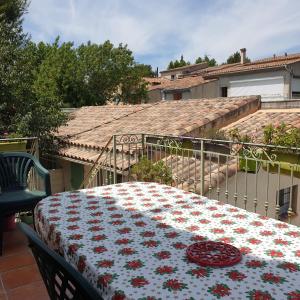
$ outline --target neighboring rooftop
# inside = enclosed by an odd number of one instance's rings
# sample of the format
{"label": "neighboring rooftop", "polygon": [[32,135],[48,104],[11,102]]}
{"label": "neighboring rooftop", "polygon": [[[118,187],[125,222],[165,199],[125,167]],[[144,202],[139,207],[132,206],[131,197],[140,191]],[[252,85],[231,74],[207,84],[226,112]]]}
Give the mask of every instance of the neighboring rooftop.
{"label": "neighboring rooftop", "polygon": [[240,63],[230,64],[219,66],[222,68],[213,69],[209,70],[205,68],[203,75],[206,78],[214,78],[223,75],[246,72],[255,71],[266,69],[280,69],[284,68],[288,65],[298,62],[300,62],[300,53],[296,54],[288,54],[280,56],[275,56],[263,59],[258,60],[248,63]]}
{"label": "neighboring rooftop", "polygon": [[198,75],[197,76],[193,75],[195,76],[190,76],[181,78],[174,80],[170,80],[166,79],[161,82],[161,84],[155,85],[148,87],[148,90],[160,89],[169,90],[169,91],[174,90],[179,90],[188,89],[192,87],[207,83],[215,80],[217,79],[204,79],[202,76]]}
{"label": "neighboring rooftop", "polygon": [[77,153],[78,159],[87,155],[86,151],[93,151],[88,156],[93,160],[97,157],[96,151],[104,147],[111,136],[115,134],[142,133],[173,135],[190,135],[198,136],[201,130],[207,127],[222,127],[259,109],[260,105],[260,101],[258,96],[250,96],[246,97],[226,98],[198,99],[182,101],[162,101],[152,104],[128,106],[105,106],[83,107],[73,113],[73,117],[66,126],[60,128],[58,135],[68,137],[65,150],[61,150],[60,154],[64,156],[68,156],[67,149],[72,146],[77,148],[72,150],[72,158]]}
{"label": "neighboring rooftop", "polygon": [[259,110],[237,121],[230,124],[222,129],[228,131],[234,128],[238,129],[240,134],[245,135],[247,134],[253,138],[255,142],[262,142],[263,136],[263,128],[270,124],[276,125],[280,125],[283,121],[287,126],[292,126],[300,128],[300,109],[267,109],[265,110]]}

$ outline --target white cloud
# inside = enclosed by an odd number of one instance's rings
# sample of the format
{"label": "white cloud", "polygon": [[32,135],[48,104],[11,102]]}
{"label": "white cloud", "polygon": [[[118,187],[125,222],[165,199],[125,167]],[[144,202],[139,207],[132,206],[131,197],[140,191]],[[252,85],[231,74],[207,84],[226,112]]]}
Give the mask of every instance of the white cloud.
{"label": "white cloud", "polygon": [[289,49],[300,49],[300,1],[296,0],[219,0],[213,1],[181,0],[148,1],[136,0],[31,0],[28,14],[25,19],[25,29],[31,33],[34,40],[52,41],[55,36],[60,35],[62,40],[71,40],[79,43],[89,41],[100,43],[108,39],[115,43],[127,43],[129,47],[142,62],[164,67],[170,59],[177,58],[183,53],[186,57],[192,61],[199,55],[209,54],[220,62],[224,61],[230,54],[242,47],[246,47],[251,58],[267,56]]}

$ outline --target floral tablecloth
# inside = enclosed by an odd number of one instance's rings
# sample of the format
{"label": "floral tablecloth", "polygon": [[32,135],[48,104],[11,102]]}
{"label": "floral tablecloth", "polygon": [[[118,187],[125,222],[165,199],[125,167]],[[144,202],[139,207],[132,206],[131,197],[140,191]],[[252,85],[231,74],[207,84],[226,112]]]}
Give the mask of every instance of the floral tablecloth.
{"label": "floral tablecloth", "polygon": [[[51,196],[40,202],[36,208],[36,219],[37,229],[41,237],[53,248],[60,251],[68,261],[72,264],[97,288],[104,299],[196,299],[300,299],[300,229],[296,227],[209,199],[174,188],[153,183],[124,183],[73,192],[67,192]],[[206,239],[229,243],[239,248],[243,254],[242,261],[233,267],[215,268],[202,267],[187,261],[185,256],[186,246]]]}

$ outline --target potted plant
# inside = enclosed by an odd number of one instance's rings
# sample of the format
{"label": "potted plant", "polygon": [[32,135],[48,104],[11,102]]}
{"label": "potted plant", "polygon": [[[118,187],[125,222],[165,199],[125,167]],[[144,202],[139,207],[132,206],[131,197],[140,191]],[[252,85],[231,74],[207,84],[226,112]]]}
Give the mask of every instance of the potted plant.
{"label": "potted plant", "polygon": [[[3,139],[8,139],[0,142],[0,152],[25,152],[26,150],[27,140],[23,140],[23,139],[18,140],[18,138],[22,138],[22,136],[18,134],[14,133],[8,134],[9,133],[4,133],[2,136]],[[10,139],[15,139],[13,140],[9,140]]]}
{"label": "potted plant", "polygon": [[155,163],[151,162],[150,160],[145,157],[144,157],[140,159],[140,161],[135,165],[134,165],[131,171],[131,175],[133,178],[135,180],[147,182],[160,182],[166,184],[171,184],[173,180],[172,177],[170,168],[165,165],[163,161],[159,161]]}
{"label": "potted plant", "polygon": [[33,216],[31,211],[27,211],[29,212],[21,212],[19,215],[19,219],[20,217],[21,222],[23,222],[29,225],[33,224]]}

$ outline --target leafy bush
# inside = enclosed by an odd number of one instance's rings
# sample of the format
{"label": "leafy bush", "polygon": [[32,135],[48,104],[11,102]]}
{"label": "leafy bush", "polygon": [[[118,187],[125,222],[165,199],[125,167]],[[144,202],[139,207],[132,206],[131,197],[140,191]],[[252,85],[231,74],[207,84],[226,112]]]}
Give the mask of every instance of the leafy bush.
{"label": "leafy bush", "polygon": [[279,126],[275,126],[271,124],[270,124],[264,128],[264,143],[269,144],[281,146],[292,147],[299,147],[300,145],[300,129],[295,127],[288,127],[285,123],[281,123]]}
{"label": "leafy bush", "polygon": [[131,174],[135,179],[139,181],[150,182],[158,182],[166,184],[171,184],[173,180],[170,168],[165,165],[163,161],[159,161],[155,163],[149,160],[145,157],[144,157],[131,169]]}

